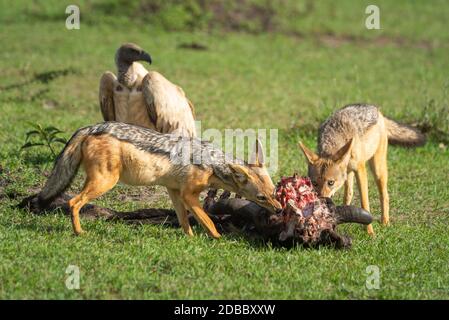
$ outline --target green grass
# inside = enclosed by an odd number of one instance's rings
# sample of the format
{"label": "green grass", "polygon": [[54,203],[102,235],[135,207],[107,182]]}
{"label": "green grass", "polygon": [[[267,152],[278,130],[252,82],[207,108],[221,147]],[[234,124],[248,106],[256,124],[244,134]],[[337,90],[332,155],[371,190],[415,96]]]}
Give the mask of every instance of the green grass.
{"label": "green grass", "polygon": [[[52,156],[48,150],[38,148],[20,152],[30,121],[64,129],[66,138],[79,127],[101,121],[97,98],[98,82],[103,70],[114,70],[113,55],[118,44],[127,41],[136,42],[152,54],[155,63],[151,67],[182,86],[194,103],[203,128],[279,128],[279,169],[273,176],[274,181],[295,171],[305,174],[305,162],[297,147],[297,140],[302,139],[314,147],[316,126],[332,111],[348,103],[364,101],[379,104],[386,115],[405,122],[420,121],[424,111],[435,112],[430,118],[444,119],[445,114],[438,115],[448,101],[444,90],[449,82],[448,31],[441,19],[447,7],[441,2],[409,2],[378,1],[387,8],[382,32],[372,34],[359,23],[364,11],[346,1],[335,7],[334,20],[326,20],[328,9],[314,11],[315,19],[296,22],[303,28],[304,38],[277,33],[252,35],[242,33],[166,32],[154,27],[140,24],[125,23],[119,28],[107,22],[82,24],[78,32],[64,29],[64,21],[11,19],[16,7],[3,14],[0,38],[6,49],[0,51],[0,168],[0,298],[126,298],[216,299],[221,298],[326,299],[333,298],[416,299],[449,299],[449,236],[447,225],[449,214],[448,168],[449,150],[433,139],[423,148],[412,150],[390,147],[388,158],[392,225],[386,229],[375,222],[376,238],[371,240],[359,226],[341,226],[340,231],[353,237],[353,248],[347,252],[326,248],[315,250],[274,248],[236,235],[225,235],[219,242],[208,238],[200,227],[195,229],[196,237],[189,239],[179,230],[166,227],[82,220],[86,236],[73,237],[69,218],[61,214],[36,216],[13,207],[20,199],[9,199],[6,194],[18,193],[24,196],[44,185],[46,172],[52,168]],[[147,201],[121,201],[120,196],[143,192],[145,188],[133,188],[120,185],[95,203],[121,210],[149,207],[171,207],[163,188],[150,189],[162,195]],[[360,41],[326,42],[315,35],[330,31],[340,34],[373,37],[405,37],[406,43]],[[78,265],[81,271],[81,290],[68,290],[65,286],[67,265]],[[366,290],[366,269],[370,265],[379,266],[381,273],[380,290]],[[177,45],[192,41],[206,44],[208,51],[180,50]],[[378,196],[371,178],[370,195],[373,215],[379,217]],[[78,177],[71,192],[78,190],[83,178]],[[423,108],[434,100],[435,110]],[[422,40],[428,41],[432,46],[419,45]],[[341,192],[335,200],[341,202]]]}

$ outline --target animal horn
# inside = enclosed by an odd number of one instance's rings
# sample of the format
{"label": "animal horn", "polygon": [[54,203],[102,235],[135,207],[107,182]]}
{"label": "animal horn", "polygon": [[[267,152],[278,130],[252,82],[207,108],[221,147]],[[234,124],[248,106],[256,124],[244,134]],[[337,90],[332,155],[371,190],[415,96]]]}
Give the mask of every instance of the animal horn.
{"label": "animal horn", "polygon": [[373,219],[370,213],[363,209],[358,207],[344,205],[346,206],[336,206],[335,211],[337,218],[337,224],[350,223],[357,223],[367,225],[372,223]]}

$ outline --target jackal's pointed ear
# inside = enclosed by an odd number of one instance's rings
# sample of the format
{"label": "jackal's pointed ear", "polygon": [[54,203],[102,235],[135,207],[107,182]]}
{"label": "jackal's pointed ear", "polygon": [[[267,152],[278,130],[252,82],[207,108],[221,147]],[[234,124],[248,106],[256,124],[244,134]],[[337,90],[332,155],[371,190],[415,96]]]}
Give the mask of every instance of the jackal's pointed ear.
{"label": "jackal's pointed ear", "polygon": [[247,168],[241,165],[232,163],[228,165],[232,172],[232,177],[234,181],[238,184],[243,184],[247,182],[249,174]]}
{"label": "jackal's pointed ear", "polygon": [[341,148],[332,156],[332,160],[339,163],[346,163],[349,161],[351,154],[353,143],[353,138],[352,138]]}
{"label": "jackal's pointed ear", "polygon": [[315,153],[309,149],[301,142],[299,142],[299,146],[302,151],[304,154],[309,164],[313,164],[315,162],[319,159],[319,156]]}
{"label": "jackal's pointed ear", "polygon": [[263,150],[263,147],[259,139],[256,139],[256,141],[249,161],[249,165],[252,166],[259,167],[263,167],[265,162],[265,158]]}

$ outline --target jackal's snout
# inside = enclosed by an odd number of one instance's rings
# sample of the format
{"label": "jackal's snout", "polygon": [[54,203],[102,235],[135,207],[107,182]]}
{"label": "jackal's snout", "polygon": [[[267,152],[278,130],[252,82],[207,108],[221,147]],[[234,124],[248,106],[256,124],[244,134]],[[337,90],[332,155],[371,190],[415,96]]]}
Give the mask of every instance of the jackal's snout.
{"label": "jackal's snout", "polygon": [[273,195],[273,207],[276,213],[280,213],[283,209],[283,208],[280,202],[276,199],[275,195]]}
{"label": "jackal's snout", "polygon": [[280,203],[276,198],[273,192],[273,195],[270,196],[269,201],[268,201],[264,204],[259,204],[265,207],[268,210],[274,213],[280,213],[283,209],[282,205]]}

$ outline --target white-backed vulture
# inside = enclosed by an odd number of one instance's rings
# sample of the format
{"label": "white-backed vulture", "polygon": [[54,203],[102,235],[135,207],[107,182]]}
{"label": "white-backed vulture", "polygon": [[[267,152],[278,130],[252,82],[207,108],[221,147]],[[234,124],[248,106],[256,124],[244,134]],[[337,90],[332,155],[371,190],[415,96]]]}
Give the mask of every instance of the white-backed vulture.
{"label": "white-backed vulture", "polygon": [[128,43],[122,45],[116,52],[115,61],[117,68],[117,77],[110,71],[105,72],[101,78],[99,96],[102,115],[105,121],[118,121],[150,128],[162,133],[171,133],[191,137],[196,135],[194,117],[194,110],[193,105],[185,95],[184,91],[178,86],[172,83],[159,73],[155,71],[148,71],[138,61],[152,62],[151,56],[135,44]]}

